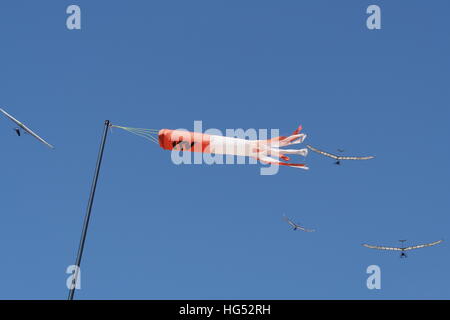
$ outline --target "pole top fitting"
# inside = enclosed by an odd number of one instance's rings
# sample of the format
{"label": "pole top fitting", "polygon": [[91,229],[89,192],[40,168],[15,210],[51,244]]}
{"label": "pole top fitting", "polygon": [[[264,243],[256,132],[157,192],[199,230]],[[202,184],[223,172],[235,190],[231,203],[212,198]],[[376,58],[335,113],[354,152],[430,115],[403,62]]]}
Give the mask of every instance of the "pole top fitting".
{"label": "pole top fitting", "polygon": [[110,121],[109,120],[105,120],[105,125],[109,126],[110,125]]}

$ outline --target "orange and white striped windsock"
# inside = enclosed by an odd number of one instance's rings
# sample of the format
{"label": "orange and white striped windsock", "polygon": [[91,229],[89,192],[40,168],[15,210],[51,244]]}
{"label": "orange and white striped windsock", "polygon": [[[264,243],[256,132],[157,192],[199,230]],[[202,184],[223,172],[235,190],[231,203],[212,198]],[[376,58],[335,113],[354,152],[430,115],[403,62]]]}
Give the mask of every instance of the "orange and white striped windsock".
{"label": "orange and white striped windsock", "polygon": [[[164,150],[170,150],[195,152],[252,157],[266,164],[275,164],[305,169],[309,169],[305,164],[287,162],[291,159],[286,155],[296,155],[307,156],[308,152],[308,148],[298,149],[281,149],[281,147],[302,143],[307,136],[299,131],[303,129],[300,125],[290,136],[281,136],[265,140],[250,140],[239,138],[193,132],[181,130],[162,129],[158,131],[148,132],[143,131],[148,129],[142,129],[114,126],[148,138],[153,138],[152,142],[157,142]],[[158,136],[157,141],[151,134]]]}

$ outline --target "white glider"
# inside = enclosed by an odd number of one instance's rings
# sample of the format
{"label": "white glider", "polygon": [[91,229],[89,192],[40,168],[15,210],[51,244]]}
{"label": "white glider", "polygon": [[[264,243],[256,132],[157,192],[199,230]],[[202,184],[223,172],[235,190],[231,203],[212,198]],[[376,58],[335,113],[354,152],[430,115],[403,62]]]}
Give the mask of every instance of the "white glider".
{"label": "white glider", "polygon": [[[17,125],[23,130],[27,133],[31,135],[44,144],[53,149],[54,147],[39,136],[26,126],[22,123],[9,114],[4,110],[1,107],[0,110],[3,114]],[[17,132],[19,136],[20,134],[20,132],[17,128],[16,131]]]}
{"label": "white glider", "polygon": [[381,246],[365,244],[362,244],[363,246],[368,248],[380,250],[401,251],[401,253],[400,258],[407,257],[407,256],[404,251],[412,250],[422,248],[433,246],[443,242],[443,240],[439,240],[431,243],[424,244],[412,246],[404,247],[403,244],[406,240],[398,240],[402,243],[402,247],[393,247]]}
{"label": "white glider", "polygon": [[[375,157],[373,156],[365,156],[361,157],[353,156],[341,156],[337,155],[327,152],[320,150],[310,145],[307,145],[307,148],[315,152],[331,158],[336,160],[335,164],[339,165],[341,160],[367,160],[372,159]],[[338,150],[340,152],[344,150]]]}
{"label": "white glider", "polygon": [[307,229],[297,224],[284,215],[283,214],[283,219],[290,224],[293,228],[293,230],[301,230],[305,232],[313,232],[316,230],[312,229]]}

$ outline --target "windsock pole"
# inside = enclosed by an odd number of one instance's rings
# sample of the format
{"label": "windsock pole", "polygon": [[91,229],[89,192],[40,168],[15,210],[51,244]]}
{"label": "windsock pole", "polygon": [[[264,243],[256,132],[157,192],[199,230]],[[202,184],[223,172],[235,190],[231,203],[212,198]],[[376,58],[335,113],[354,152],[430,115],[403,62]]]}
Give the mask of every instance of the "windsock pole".
{"label": "windsock pole", "polygon": [[97,161],[93,180],[90,193],[86,214],[84,220],[78,251],[75,265],[75,269],[73,275],[69,293],[68,300],[73,300],[80,268],[86,237],[92,209],[96,188],[98,179],[103,156],[104,149],[108,132],[110,127],[110,121],[106,120],[104,124],[105,125],[103,135],[101,142]]}

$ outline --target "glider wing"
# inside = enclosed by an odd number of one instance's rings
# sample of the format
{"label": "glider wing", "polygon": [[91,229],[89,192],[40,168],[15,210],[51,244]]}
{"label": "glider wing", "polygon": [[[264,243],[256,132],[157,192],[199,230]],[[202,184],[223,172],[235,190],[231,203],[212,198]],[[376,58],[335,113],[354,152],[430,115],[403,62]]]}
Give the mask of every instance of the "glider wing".
{"label": "glider wing", "polygon": [[373,156],[360,157],[344,156],[339,156],[338,159],[341,160],[367,160],[372,159],[375,157]]}
{"label": "glider wing", "polygon": [[431,243],[412,246],[404,248],[405,251],[408,250],[418,249],[421,248],[433,246],[438,244],[442,242],[444,240],[439,240]]}
{"label": "glider wing", "polygon": [[300,226],[297,228],[305,232],[313,232],[316,230],[312,229],[307,229],[303,227]]}
{"label": "glider wing", "polygon": [[367,160],[372,159],[375,157],[373,156],[366,156],[362,157],[350,156],[340,156],[330,153],[320,150],[310,145],[306,145],[308,146],[306,147],[315,152],[334,159],[337,160]]}
{"label": "glider wing", "polygon": [[284,216],[283,215],[283,219],[293,227],[298,227],[296,224],[291,221],[288,217]]}
{"label": "glider wing", "polygon": [[311,150],[315,152],[323,155],[337,160],[338,159],[340,158],[336,155],[326,152],[320,150],[311,146],[312,145],[307,145],[307,149],[308,148]]}
{"label": "glider wing", "polygon": [[401,251],[402,249],[397,247],[393,247],[379,246],[378,246],[366,244],[364,244],[362,245],[368,248],[382,250]]}
{"label": "glider wing", "polygon": [[55,147],[53,146],[47,142],[42,138],[35,133],[30,129],[24,125],[22,127],[23,131],[24,130],[31,135],[44,144],[49,147],[53,149]]}

